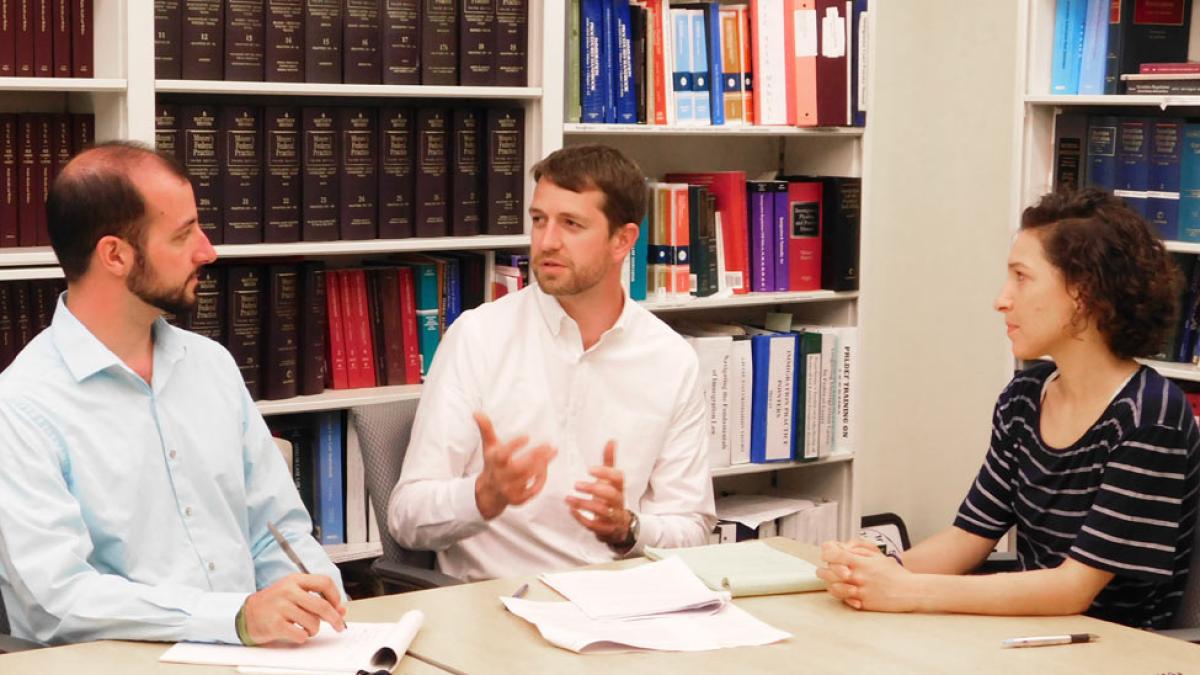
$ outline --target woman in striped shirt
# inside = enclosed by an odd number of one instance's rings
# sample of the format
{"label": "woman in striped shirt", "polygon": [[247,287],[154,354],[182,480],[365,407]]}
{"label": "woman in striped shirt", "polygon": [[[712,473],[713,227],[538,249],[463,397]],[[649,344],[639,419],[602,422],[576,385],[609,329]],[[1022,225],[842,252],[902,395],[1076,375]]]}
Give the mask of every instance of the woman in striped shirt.
{"label": "woman in striped shirt", "polygon": [[[853,608],[883,611],[918,611],[1010,615],[1055,615],[1080,613],[1136,627],[1167,628],[1182,596],[1192,551],[1200,476],[1200,434],[1183,392],[1152,369],[1133,360],[1159,352],[1174,322],[1179,275],[1168,253],[1141,217],[1117,197],[1087,189],[1077,193],[1047,195],[1025,211],[1009,257],[1007,280],[994,305],[1004,316],[1014,355],[1019,359],[1052,358],[1018,374],[1001,393],[994,412],[990,448],[952,526],[905,552],[901,562],[884,556],[865,542],[828,542],[821,551],[826,565],[820,572],[831,593]],[[1016,526],[1019,572],[982,576],[967,575],[985,560],[999,538]]]}

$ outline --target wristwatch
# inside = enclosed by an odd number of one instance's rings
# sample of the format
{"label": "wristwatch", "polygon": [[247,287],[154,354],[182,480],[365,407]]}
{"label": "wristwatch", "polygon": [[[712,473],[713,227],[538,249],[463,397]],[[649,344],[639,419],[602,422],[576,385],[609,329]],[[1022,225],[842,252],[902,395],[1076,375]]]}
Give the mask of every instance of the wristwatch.
{"label": "wristwatch", "polygon": [[622,541],[609,546],[614,550],[621,553],[625,553],[632,549],[637,542],[640,531],[640,522],[637,514],[631,510],[627,509],[629,516],[629,524],[626,538]]}

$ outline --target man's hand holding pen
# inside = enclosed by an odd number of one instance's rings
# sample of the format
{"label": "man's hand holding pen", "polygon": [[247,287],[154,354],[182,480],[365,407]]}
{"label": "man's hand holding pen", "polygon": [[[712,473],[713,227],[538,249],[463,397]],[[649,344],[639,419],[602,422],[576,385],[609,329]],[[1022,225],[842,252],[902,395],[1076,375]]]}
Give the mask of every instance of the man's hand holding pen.
{"label": "man's hand holding pen", "polygon": [[276,642],[302,643],[318,633],[322,620],[339,632],[345,629],[346,606],[342,604],[339,590],[331,578],[323,575],[297,573],[292,574],[249,596],[243,607],[245,627],[251,641],[258,645]]}

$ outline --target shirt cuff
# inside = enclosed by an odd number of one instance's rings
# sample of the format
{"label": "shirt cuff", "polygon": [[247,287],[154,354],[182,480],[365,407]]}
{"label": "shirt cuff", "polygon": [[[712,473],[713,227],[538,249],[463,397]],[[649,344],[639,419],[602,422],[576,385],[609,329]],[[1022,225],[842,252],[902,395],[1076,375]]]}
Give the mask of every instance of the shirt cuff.
{"label": "shirt cuff", "polygon": [[624,558],[629,558],[642,556],[646,547],[659,540],[662,524],[661,520],[656,515],[649,515],[642,513],[638,513],[639,525],[639,531],[638,536],[631,549],[622,556]]}
{"label": "shirt cuff", "polygon": [[189,641],[202,642],[213,642],[233,644],[242,644],[237,634],[235,622],[237,613],[250,593],[209,592],[202,595],[192,611],[185,638]]}
{"label": "shirt cuff", "polygon": [[481,529],[485,522],[476,502],[475,487],[478,475],[464,477],[453,479],[453,485],[450,492],[451,496],[451,504],[456,523],[477,526],[471,529]]}

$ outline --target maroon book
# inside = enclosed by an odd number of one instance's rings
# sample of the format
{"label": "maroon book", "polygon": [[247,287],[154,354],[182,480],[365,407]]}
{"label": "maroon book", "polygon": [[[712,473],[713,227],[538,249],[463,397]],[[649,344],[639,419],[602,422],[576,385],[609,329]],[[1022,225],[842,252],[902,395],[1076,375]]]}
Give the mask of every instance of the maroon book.
{"label": "maroon book", "polygon": [[18,223],[19,215],[19,167],[18,118],[16,114],[0,113],[0,247],[15,247],[19,245]]}
{"label": "maroon book", "polygon": [[82,78],[91,78],[95,76],[94,69],[94,23],[93,0],[72,0],[72,67],[73,77]]}
{"label": "maroon book", "polygon": [[224,27],[225,34],[224,67],[224,79],[232,81],[263,81],[265,53],[264,38],[264,0],[227,0],[225,8]]}
{"label": "maroon book", "polygon": [[340,0],[305,0],[305,81],[312,83],[342,83],[342,5]]}
{"label": "maroon book", "polygon": [[299,354],[299,324],[302,299],[300,293],[301,282],[298,265],[278,264],[267,267],[266,293],[265,350],[263,373],[263,399],[276,400],[294,397],[298,394]]}
{"label": "maroon book", "polygon": [[12,286],[12,312],[15,322],[14,329],[16,348],[18,352],[26,346],[35,335],[31,291],[30,287],[31,281],[19,281],[9,282]]}
{"label": "maroon book", "polygon": [[182,48],[181,39],[182,15],[181,0],[154,0],[155,40],[155,78],[160,79],[182,79]]}
{"label": "maroon book", "polygon": [[53,168],[53,145],[52,120],[50,114],[38,114],[34,116],[36,125],[37,171],[36,183],[37,189],[35,212],[37,220],[36,245],[41,246],[48,246],[50,242],[47,228],[46,209]]}
{"label": "maroon book", "polygon": [[339,235],[338,219],[339,213],[338,168],[339,164],[338,139],[335,109],[324,107],[305,107],[302,111],[302,126],[304,137],[302,161],[302,192],[303,196],[302,213],[302,239],[306,241],[323,241],[336,240]]}
{"label": "maroon book", "polygon": [[0,0],[0,77],[11,77],[17,75],[16,60],[16,43],[17,39],[16,18],[16,0]]}
{"label": "maroon book", "polygon": [[58,77],[72,77],[73,73],[72,62],[71,40],[73,32],[71,22],[71,0],[52,0],[53,64],[53,76]]}
{"label": "maroon book", "polygon": [[15,22],[14,27],[16,32],[15,43],[16,76],[31,77],[35,75],[34,66],[35,8],[35,0],[10,0],[15,2]]}
{"label": "maroon book", "polygon": [[179,107],[181,134],[184,146],[182,160],[190,176],[196,201],[200,228],[214,245],[223,243],[222,212],[222,196],[220,178],[222,159],[216,105],[185,105]]}
{"label": "maroon book", "polygon": [[448,138],[449,116],[445,110],[437,108],[421,108],[416,113],[417,153],[415,190],[416,212],[414,229],[416,237],[436,237],[448,235],[449,231],[447,220],[449,216],[448,199],[449,181]]}
{"label": "maroon book", "polygon": [[374,270],[374,279],[378,300],[377,314],[380,325],[379,333],[382,339],[376,339],[377,361],[382,354],[384,380],[380,384],[393,385],[406,384],[405,360],[399,274],[399,270],[395,266]]}
{"label": "maroon book", "polygon": [[220,0],[187,0],[184,4],[181,29],[182,78],[192,80],[222,80],[224,73],[224,3]]}
{"label": "maroon book", "polygon": [[209,265],[201,269],[197,276],[196,303],[188,316],[183,322],[185,328],[224,345],[226,344],[226,284],[225,267]]}
{"label": "maroon book", "polygon": [[65,281],[58,279],[38,279],[29,282],[30,296],[30,305],[33,316],[33,330],[35,334],[40,333],[51,325],[53,317],[57,304],[58,295],[65,289]]}
{"label": "maroon book", "polygon": [[422,0],[383,0],[383,12],[381,18],[381,28],[382,76],[384,84],[395,85],[420,85],[420,4]]}
{"label": "maroon book", "polygon": [[344,107],[338,109],[340,137],[339,196],[340,210],[339,218],[341,239],[348,240],[373,239],[377,237],[378,167],[376,109],[371,107]]}
{"label": "maroon book", "polygon": [[73,151],[77,154],[93,146],[95,139],[94,133],[95,125],[94,115],[89,113],[71,114],[72,126],[72,145]]}
{"label": "maroon book", "polygon": [[260,108],[252,106],[226,105],[220,108],[220,133],[222,146],[221,197],[223,208],[223,244],[244,244],[261,243],[263,238],[262,194],[263,186],[262,172],[263,158],[260,130]]}
{"label": "maroon book", "polygon": [[346,0],[344,12],[343,55],[344,61],[343,82],[353,84],[381,84],[380,23],[380,11],[379,0]]}
{"label": "maroon book", "polygon": [[38,168],[37,127],[35,115],[21,114],[18,118],[18,246],[36,246],[37,236],[37,200],[41,190],[37,183],[39,173]]}
{"label": "maroon book", "polygon": [[260,399],[262,392],[262,358],[263,354],[262,333],[264,314],[263,294],[265,286],[262,267],[237,265],[227,268],[227,348],[241,372],[244,381],[252,399]]}
{"label": "maroon book", "polygon": [[380,239],[392,239],[414,237],[414,134],[413,109],[402,107],[385,107],[380,109],[380,115],[379,234]]}
{"label": "maroon book", "polygon": [[456,108],[452,113],[451,161],[452,173],[450,234],[454,236],[468,236],[481,234],[482,190],[483,163],[480,148],[482,113],[478,108]]}
{"label": "maroon book", "polygon": [[4,370],[13,361],[19,350],[16,341],[15,319],[12,300],[14,282],[0,282],[0,371]]}
{"label": "maroon book", "polygon": [[52,183],[73,156],[72,139],[72,128],[70,115],[65,113],[50,115],[51,127],[51,167],[50,178]]}
{"label": "maroon book", "polygon": [[264,198],[263,205],[264,227],[264,241],[270,243],[293,242],[301,239],[300,217],[302,200],[301,181],[301,169],[300,116],[298,107],[268,107],[264,109],[265,153]]}
{"label": "maroon book", "polygon": [[496,0],[461,0],[459,28],[459,74],[460,84],[464,86],[486,86],[495,84],[496,10]]}
{"label": "maroon book", "polygon": [[304,82],[305,41],[304,26],[304,0],[266,0],[265,38],[265,80],[275,82]]}
{"label": "maroon book", "polygon": [[[843,0],[816,0],[815,4],[817,15],[821,17],[840,16],[840,21],[835,22],[829,17],[821,21],[822,28],[818,30],[819,42],[816,51],[816,80],[817,118],[816,122],[818,126],[845,126],[847,122],[848,93],[847,52],[844,32],[825,30],[826,25],[844,25],[848,20],[845,14],[845,4]],[[833,46],[824,43],[828,40],[835,42]]]}
{"label": "maroon book", "polygon": [[33,0],[34,4],[34,77],[54,77],[53,10],[53,0]]}
{"label": "maroon book", "polygon": [[454,86],[458,84],[458,63],[457,0],[422,0],[421,27],[421,84],[428,85]]}
{"label": "maroon book", "polygon": [[182,162],[180,138],[179,109],[177,105],[160,103],[156,106],[155,127],[155,149]]}
{"label": "maroon book", "polygon": [[502,86],[525,87],[527,82],[528,4],[528,0],[496,0],[497,26],[496,49],[496,73],[495,84]]}
{"label": "maroon book", "polygon": [[301,264],[301,300],[303,309],[299,327],[300,354],[299,395],[311,395],[320,393],[325,389],[326,371],[327,309],[325,272],[323,263],[316,261]]}
{"label": "maroon book", "polygon": [[524,174],[524,110],[520,108],[492,108],[487,111],[486,127],[487,149],[485,176],[486,210],[485,233],[493,235],[507,235],[522,233]]}

